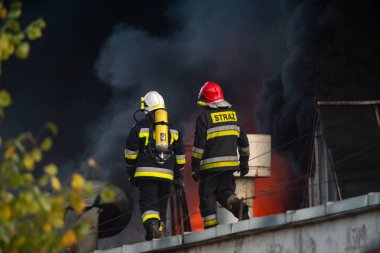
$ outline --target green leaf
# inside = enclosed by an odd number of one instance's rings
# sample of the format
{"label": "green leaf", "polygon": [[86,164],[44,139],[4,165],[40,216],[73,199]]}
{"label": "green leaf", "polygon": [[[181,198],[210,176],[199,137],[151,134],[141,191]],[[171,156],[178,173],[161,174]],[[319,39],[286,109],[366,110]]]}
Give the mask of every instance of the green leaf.
{"label": "green leaf", "polygon": [[47,137],[44,139],[43,140],[40,146],[42,150],[46,152],[47,151],[49,151],[52,147],[52,143],[53,145],[52,139],[48,137]]}
{"label": "green leaf", "polygon": [[26,59],[28,56],[30,50],[30,46],[29,43],[25,42],[23,42],[19,44],[16,49],[16,56],[20,58],[21,59]]}
{"label": "green leaf", "polygon": [[40,212],[40,207],[37,202],[34,201],[32,202],[28,205],[28,209],[29,213],[34,214],[36,214]]}
{"label": "green leaf", "polygon": [[13,172],[9,178],[9,182],[10,186],[15,188],[20,186],[22,183],[22,177],[19,172],[14,172],[14,174]]}
{"label": "green leaf", "polygon": [[19,195],[22,196],[23,200],[28,204],[32,202],[34,199],[34,195],[31,193],[33,192],[27,191],[24,192]]}
{"label": "green leaf", "polygon": [[44,168],[45,173],[50,176],[54,176],[57,175],[58,171],[58,167],[55,164],[51,163],[47,165]]}
{"label": "green leaf", "polygon": [[10,240],[11,239],[9,234],[5,227],[1,226],[3,227],[0,227],[0,241],[2,241],[6,244],[9,244]]}
{"label": "green leaf", "polygon": [[35,40],[40,38],[41,36],[42,38],[42,33],[41,28],[37,26],[31,25],[26,28],[25,32],[29,40]]}
{"label": "green leaf", "polygon": [[56,136],[58,133],[58,129],[57,125],[52,122],[48,122],[45,124],[45,128],[51,131],[54,136]]}
{"label": "green leaf", "polygon": [[32,155],[28,153],[24,155],[23,159],[22,163],[23,161],[23,167],[24,165],[25,169],[30,170],[30,171],[34,169],[35,163],[35,161]]}
{"label": "green leaf", "polygon": [[49,181],[49,176],[47,175],[43,175],[38,181],[39,185],[42,186],[42,187],[47,185]]}
{"label": "green leaf", "polygon": [[52,190],[59,191],[61,190],[61,185],[60,181],[57,177],[53,176],[51,179],[51,187],[54,189]]}
{"label": "green leaf", "polygon": [[34,159],[36,162],[40,162],[42,159],[42,153],[41,149],[37,148],[34,148],[32,151],[32,155]]}
{"label": "green leaf", "polygon": [[12,201],[14,198],[13,194],[9,192],[3,192],[1,197],[4,202],[4,203],[8,203]]}
{"label": "green leaf", "polygon": [[14,142],[14,146],[21,152],[24,153],[26,150],[23,144],[22,145],[22,140],[17,138]]}
{"label": "green leaf", "polygon": [[8,91],[6,90],[0,90],[0,107],[6,107],[12,104],[12,100],[10,95]]}
{"label": "green leaf", "polygon": [[10,39],[7,33],[1,33],[0,36],[0,50],[2,50],[2,51],[8,48],[9,46],[9,39]]}
{"label": "green leaf", "polygon": [[25,173],[23,176],[23,180],[25,185],[32,185],[34,182],[34,178],[32,174],[30,173]]}
{"label": "green leaf", "polygon": [[10,11],[8,15],[9,18],[18,18],[20,17],[22,12],[21,7],[22,9],[22,3],[18,1],[14,1],[16,2],[12,2],[10,6]]}
{"label": "green leaf", "polygon": [[81,237],[88,235],[90,231],[90,225],[87,223],[80,223],[74,228],[76,229],[74,229],[78,236]]}
{"label": "green leaf", "polygon": [[14,19],[8,19],[4,26],[10,29],[11,31],[16,32],[20,31],[20,25],[18,21]]}
{"label": "green leaf", "polygon": [[1,52],[1,60],[4,61],[8,60],[12,53],[11,50],[7,49],[2,49]]}
{"label": "green leaf", "polygon": [[13,1],[10,6],[11,9],[18,10],[22,8],[22,2],[20,1]]}
{"label": "green leaf", "polygon": [[9,14],[8,12],[8,17],[11,18],[18,18],[20,17],[22,12],[21,9],[13,9],[15,10],[10,10]]}
{"label": "green leaf", "polygon": [[111,202],[113,201],[115,197],[115,193],[111,188],[107,187],[103,187],[101,191],[100,195],[102,202]]}
{"label": "green leaf", "polygon": [[42,159],[42,153],[41,149],[40,149],[36,147],[36,149],[35,147],[32,151],[32,155],[34,159],[36,162],[40,162]]}
{"label": "green leaf", "polygon": [[51,211],[52,207],[50,202],[48,198],[44,196],[40,196],[39,201],[40,206],[44,211],[49,212]]}
{"label": "green leaf", "polygon": [[46,22],[43,20],[45,19],[39,18],[32,23],[36,26],[37,26],[41,28],[45,28],[46,26]]}
{"label": "green leaf", "polygon": [[12,42],[10,43],[17,44],[18,44],[22,42],[22,41],[25,37],[24,33],[20,32],[12,36],[10,40]]}

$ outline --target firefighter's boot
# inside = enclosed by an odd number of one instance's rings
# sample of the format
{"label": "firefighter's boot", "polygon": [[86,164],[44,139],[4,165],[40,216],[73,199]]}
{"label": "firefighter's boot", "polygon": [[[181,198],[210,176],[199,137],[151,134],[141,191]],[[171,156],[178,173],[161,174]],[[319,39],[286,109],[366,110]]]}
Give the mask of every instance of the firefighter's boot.
{"label": "firefighter's boot", "polygon": [[160,222],[158,219],[152,218],[154,219],[149,219],[144,222],[143,224],[146,231],[146,233],[145,240],[149,241],[153,239],[157,239],[162,238],[162,233],[160,230]]}
{"label": "firefighter's boot", "polygon": [[[240,220],[244,220],[249,219],[249,217],[248,213],[249,209],[247,205],[245,204],[243,200],[239,199],[236,195],[231,195],[227,200],[227,204],[228,208],[227,209],[233,213],[235,217],[236,217]],[[241,211],[239,210],[242,209]]]}

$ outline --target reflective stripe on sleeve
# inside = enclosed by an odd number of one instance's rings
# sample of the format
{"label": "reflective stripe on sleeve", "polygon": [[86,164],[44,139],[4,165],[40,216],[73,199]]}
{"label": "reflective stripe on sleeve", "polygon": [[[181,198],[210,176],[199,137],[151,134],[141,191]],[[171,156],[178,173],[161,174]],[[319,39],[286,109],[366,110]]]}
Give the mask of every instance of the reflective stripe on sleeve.
{"label": "reflective stripe on sleeve", "polygon": [[185,164],[186,161],[185,156],[186,155],[176,155],[176,158],[177,164]]}
{"label": "reflective stripe on sleeve", "polygon": [[170,135],[171,133],[171,137],[170,144],[172,144],[175,140],[176,142],[179,138],[179,134],[178,131],[173,129],[169,129]]}
{"label": "reflective stripe on sleeve", "polygon": [[202,158],[204,151],[205,150],[195,147],[193,147],[192,150],[192,157],[199,159],[203,159]]}
{"label": "reflective stripe on sleeve", "polygon": [[239,148],[239,154],[242,156],[249,156],[250,155],[250,151],[249,147],[245,147],[247,148]]}
{"label": "reflective stripe on sleeve", "polygon": [[129,159],[134,160],[136,159],[138,155],[138,151],[128,150],[130,149],[125,149],[125,158]]}
{"label": "reflective stripe on sleeve", "polygon": [[149,141],[149,128],[141,128],[139,134],[139,138],[145,138],[145,146],[147,146]]}

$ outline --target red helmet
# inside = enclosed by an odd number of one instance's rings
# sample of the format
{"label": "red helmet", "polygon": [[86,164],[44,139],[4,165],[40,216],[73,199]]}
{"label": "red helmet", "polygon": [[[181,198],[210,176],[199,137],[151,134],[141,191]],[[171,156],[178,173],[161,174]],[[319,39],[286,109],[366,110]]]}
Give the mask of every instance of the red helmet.
{"label": "red helmet", "polygon": [[211,103],[216,101],[224,99],[224,97],[222,89],[219,84],[212,82],[209,81],[205,83],[200,90],[198,98],[198,100],[203,101],[207,103]]}

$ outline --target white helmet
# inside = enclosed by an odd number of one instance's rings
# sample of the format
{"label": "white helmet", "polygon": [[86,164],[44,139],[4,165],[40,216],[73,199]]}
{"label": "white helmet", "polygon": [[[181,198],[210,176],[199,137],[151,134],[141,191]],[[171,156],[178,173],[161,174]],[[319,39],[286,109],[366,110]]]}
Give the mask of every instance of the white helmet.
{"label": "white helmet", "polygon": [[146,110],[151,111],[158,109],[165,109],[164,99],[163,98],[158,92],[154,91],[150,91],[144,96],[145,108]]}

